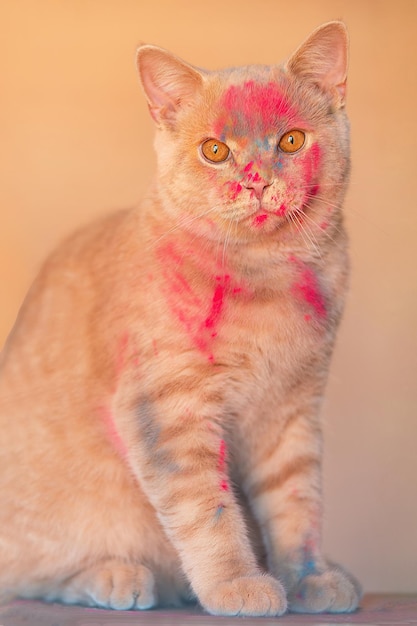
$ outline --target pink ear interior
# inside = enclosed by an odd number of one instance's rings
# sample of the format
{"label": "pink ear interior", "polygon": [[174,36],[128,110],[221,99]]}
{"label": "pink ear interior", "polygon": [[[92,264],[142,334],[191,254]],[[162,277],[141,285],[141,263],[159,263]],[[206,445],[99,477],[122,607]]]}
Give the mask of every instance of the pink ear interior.
{"label": "pink ear interior", "polygon": [[317,84],[324,90],[333,94],[335,98],[339,100],[338,105],[343,106],[346,93],[346,84],[348,61],[348,37],[346,28],[342,22],[330,22],[316,29],[311,35],[297,50],[288,61],[287,66],[292,73]]}
{"label": "pink ear interior", "polygon": [[167,123],[172,124],[175,120],[177,113],[180,108],[193,100],[202,86],[203,76],[201,72],[164,50],[155,46],[145,45],[138,48],[137,61],[140,78],[147,98],[151,114],[155,121],[159,124]]}

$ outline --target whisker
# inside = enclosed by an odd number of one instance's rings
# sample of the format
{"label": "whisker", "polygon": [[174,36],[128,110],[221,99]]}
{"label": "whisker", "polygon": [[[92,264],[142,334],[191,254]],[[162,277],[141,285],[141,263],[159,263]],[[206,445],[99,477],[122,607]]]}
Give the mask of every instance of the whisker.
{"label": "whisker", "polygon": [[[299,211],[303,216],[306,220],[307,220],[323,233],[326,237],[339,247],[341,246],[340,242],[335,239],[327,230],[322,228],[310,215],[301,209],[299,209]],[[340,228],[336,227],[338,226],[334,224],[332,224],[332,228],[338,232],[342,232]]]}
{"label": "whisker", "polygon": [[160,236],[155,239],[151,241],[147,249],[152,246],[153,247],[168,235],[185,226],[189,226],[191,224],[195,221],[204,217],[210,213],[217,210],[219,207],[213,207],[206,210],[195,216],[186,216],[179,220],[173,227],[169,229]]}
{"label": "whisker", "polygon": [[223,270],[225,267],[226,249],[228,245],[230,238],[232,226],[234,222],[233,218],[229,218],[229,223],[228,227],[224,241],[223,247],[222,264]]}
{"label": "whisker", "polygon": [[302,218],[302,212],[301,215],[298,208],[292,210],[292,215],[296,221],[299,227],[301,235],[302,235],[307,247],[312,247],[315,252],[318,256],[322,257],[320,249],[317,241],[314,235],[308,227],[303,223]]}

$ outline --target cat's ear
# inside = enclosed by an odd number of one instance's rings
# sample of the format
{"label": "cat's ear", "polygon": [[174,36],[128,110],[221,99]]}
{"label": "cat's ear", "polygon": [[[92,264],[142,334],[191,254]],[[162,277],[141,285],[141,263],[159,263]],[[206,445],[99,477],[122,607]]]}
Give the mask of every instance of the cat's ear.
{"label": "cat's ear", "polygon": [[286,64],[288,70],[303,79],[315,83],[332,97],[333,104],[336,109],[344,106],[346,95],[346,85],[348,61],[348,49],[349,43],[347,30],[343,22],[334,21],[325,24],[316,29],[304,43],[299,47]]}
{"label": "cat's ear", "polygon": [[174,126],[177,114],[180,109],[193,101],[201,90],[204,81],[203,72],[191,66],[162,48],[151,45],[141,45],[137,52],[137,64],[140,77],[147,99],[151,115],[158,126]]}

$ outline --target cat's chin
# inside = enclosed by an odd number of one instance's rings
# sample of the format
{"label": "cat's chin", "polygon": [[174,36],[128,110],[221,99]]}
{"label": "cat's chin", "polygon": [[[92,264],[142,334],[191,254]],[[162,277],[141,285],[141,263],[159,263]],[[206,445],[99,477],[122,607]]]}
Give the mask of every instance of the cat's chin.
{"label": "cat's chin", "polygon": [[269,232],[274,231],[285,226],[288,222],[286,217],[276,206],[260,205],[257,210],[244,218],[243,222],[246,228],[252,231],[258,231]]}

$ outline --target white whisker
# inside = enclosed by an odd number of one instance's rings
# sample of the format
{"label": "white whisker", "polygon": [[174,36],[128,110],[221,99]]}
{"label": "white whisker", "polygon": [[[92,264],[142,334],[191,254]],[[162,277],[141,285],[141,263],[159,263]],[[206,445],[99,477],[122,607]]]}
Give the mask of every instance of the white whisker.
{"label": "white whisker", "polygon": [[308,227],[303,223],[302,218],[302,212],[298,209],[292,209],[292,216],[298,225],[299,231],[305,242],[308,247],[312,247],[316,254],[321,257],[321,252],[316,239],[314,235]]}
{"label": "white whisker", "polygon": [[169,229],[160,236],[150,242],[149,246],[154,246],[167,236],[180,229],[184,227],[187,227],[195,221],[204,217],[210,213],[217,210],[219,207],[213,207],[206,210],[195,216],[186,216],[179,220],[173,227]]}

